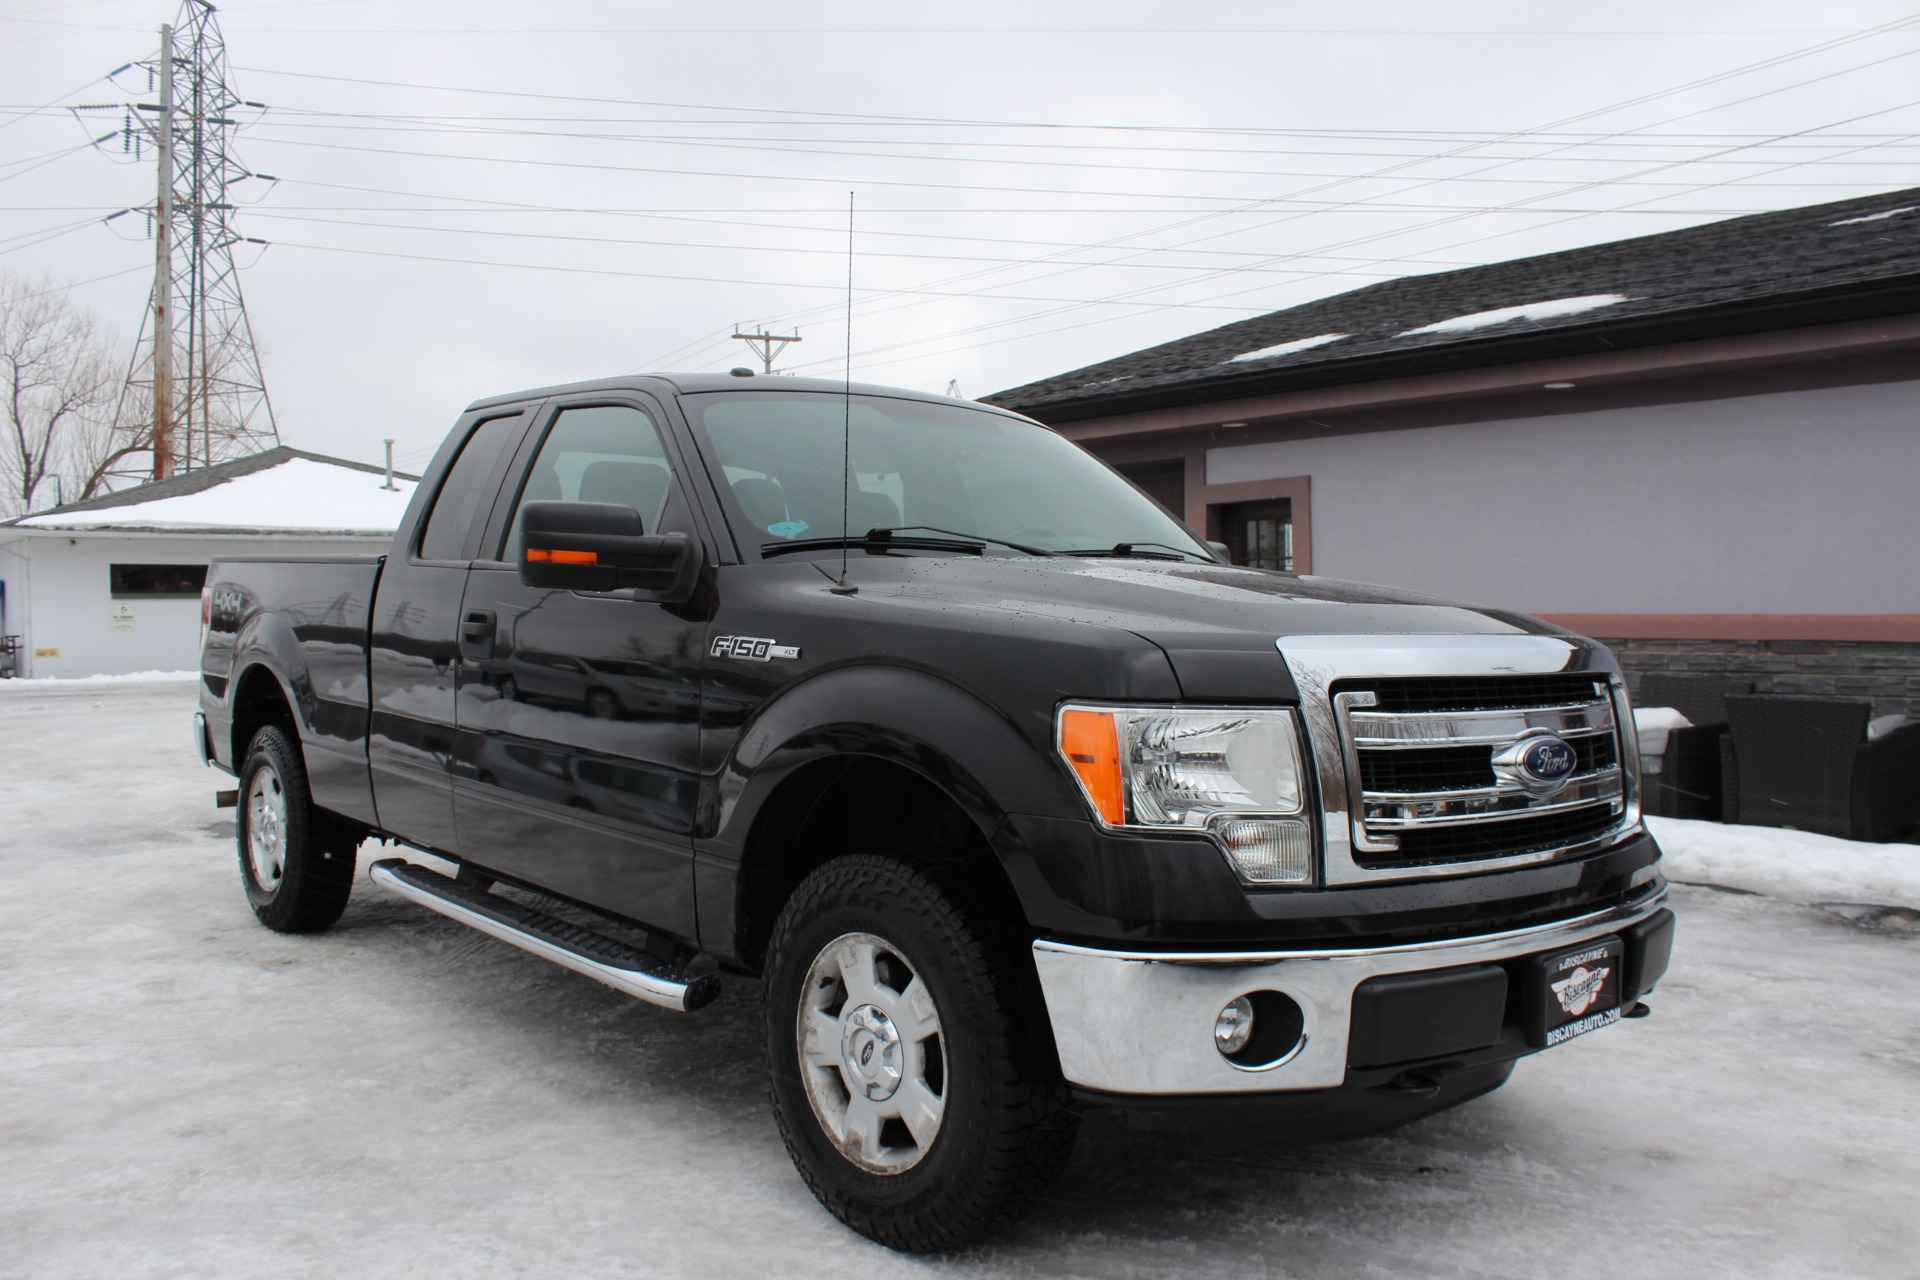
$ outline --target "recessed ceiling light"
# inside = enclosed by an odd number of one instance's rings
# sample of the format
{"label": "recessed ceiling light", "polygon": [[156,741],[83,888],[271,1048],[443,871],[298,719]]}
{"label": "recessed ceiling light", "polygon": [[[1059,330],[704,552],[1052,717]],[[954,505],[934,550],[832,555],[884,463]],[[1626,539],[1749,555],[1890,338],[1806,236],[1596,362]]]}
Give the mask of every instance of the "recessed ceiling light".
{"label": "recessed ceiling light", "polygon": [[1545,389],[1561,390],[1574,388],[1577,383],[1570,381],[1557,381],[1543,384]]}

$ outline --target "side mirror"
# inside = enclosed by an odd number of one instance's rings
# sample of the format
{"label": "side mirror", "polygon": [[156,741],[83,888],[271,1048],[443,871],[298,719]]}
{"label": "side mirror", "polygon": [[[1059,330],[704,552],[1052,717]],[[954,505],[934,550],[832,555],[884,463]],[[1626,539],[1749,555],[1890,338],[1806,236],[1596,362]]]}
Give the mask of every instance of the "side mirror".
{"label": "side mirror", "polygon": [[1205,544],[1216,556],[1221,563],[1231,564],[1231,548],[1222,541],[1207,540]]}
{"label": "side mirror", "polygon": [[633,589],[651,601],[679,604],[693,598],[703,560],[700,544],[683,533],[646,535],[640,515],[633,508],[617,504],[574,502],[528,502],[523,508],[519,577],[527,586],[593,592]]}

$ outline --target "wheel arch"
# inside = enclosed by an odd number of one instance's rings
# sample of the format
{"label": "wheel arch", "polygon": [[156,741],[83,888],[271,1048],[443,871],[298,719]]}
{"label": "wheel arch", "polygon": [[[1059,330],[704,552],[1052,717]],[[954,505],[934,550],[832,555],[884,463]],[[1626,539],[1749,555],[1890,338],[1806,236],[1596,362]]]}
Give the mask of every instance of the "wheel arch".
{"label": "wheel arch", "polygon": [[260,729],[271,724],[278,724],[287,731],[297,748],[302,741],[292,696],[283,684],[278,673],[266,662],[257,661],[247,665],[233,685],[230,700],[231,713],[230,742],[236,772],[243,767],[249,746]]}
{"label": "wheel arch", "polygon": [[1070,812],[1074,798],[1043,752],[1004,715],[968,691],[929,673],[901,667],[850,667],[821,674],[766,706],[744,730],[720,780],[716,837],[702,851],[701,920],[704,944],[750,969],[758,969],[774,920],[793,890],[813,868],[842,853],[886,853],[950,879],[956,871],[996,919],[1026,930],[1027,919],[1013,881],[991,841],[1008,812]]}

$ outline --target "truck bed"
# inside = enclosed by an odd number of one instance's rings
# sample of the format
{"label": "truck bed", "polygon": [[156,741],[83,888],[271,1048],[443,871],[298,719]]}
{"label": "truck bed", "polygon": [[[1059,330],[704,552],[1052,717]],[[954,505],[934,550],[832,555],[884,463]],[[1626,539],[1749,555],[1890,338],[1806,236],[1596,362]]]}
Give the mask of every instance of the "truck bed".
{"label": "truck bed", "polygon": [[330,810],[368,821],[374,816],[365,763],[369,709],[368,657],[371,607],[385,555],[337,555],[294,557],[225,557],[213,560],[208,573],[209,642],[203,660],[203,678],[217,702],[208,706],[213,753],[228,768],[238,767],[231,731],[235,709],[251,690],[227,690],[228,676],[259,654],[268,658],[254,670],[276,672],[287,685],[282,691],[300,719],[315,800]]}

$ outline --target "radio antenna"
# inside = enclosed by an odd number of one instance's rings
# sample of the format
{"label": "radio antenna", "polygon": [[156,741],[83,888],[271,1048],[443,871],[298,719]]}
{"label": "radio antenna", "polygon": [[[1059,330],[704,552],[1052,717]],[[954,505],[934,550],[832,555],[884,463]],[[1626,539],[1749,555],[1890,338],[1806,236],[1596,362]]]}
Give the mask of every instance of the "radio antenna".
{"label": "radio antenna", "polygon": [[847,284],[845,313],[846,347],[843,374],[843,469],[842,571],[838,583],[829,589],[833,594],[852,595],[858,590],[848,581],[848,561],[850,534],[850,488],[852,475],[850,445],[851,365],[854,249],[854,192],[850,191],[848,203]]}

